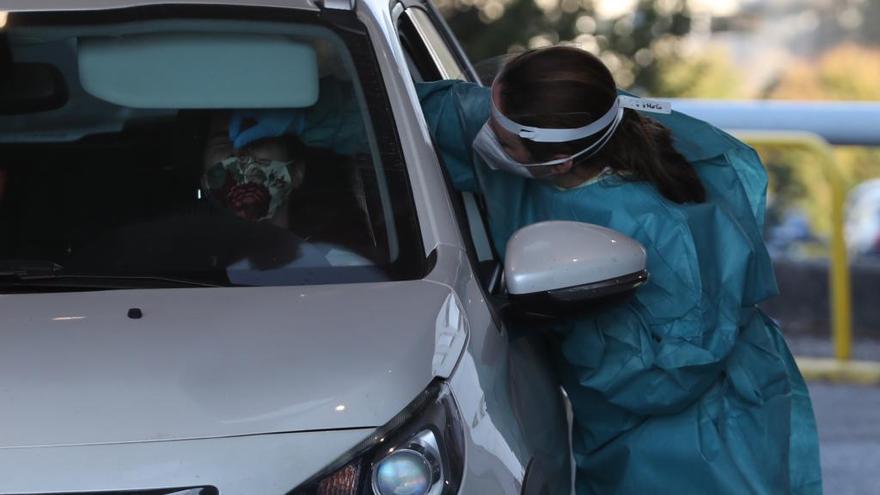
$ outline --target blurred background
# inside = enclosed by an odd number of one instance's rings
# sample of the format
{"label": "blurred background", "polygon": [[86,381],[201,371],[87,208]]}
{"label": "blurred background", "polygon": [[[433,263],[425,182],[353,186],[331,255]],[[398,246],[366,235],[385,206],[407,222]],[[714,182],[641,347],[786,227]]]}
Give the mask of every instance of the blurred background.
{"label": "blurred background", "polygon": [[[612,70],[620,87],[645,96],[741,101],[760,100],[861,102],[861,106],[877,105],[880,100],[880,0],[435,0],[479,72],[490,78],[506,55],[553,44],[572,45],[599,55]],[[766,238],[775,263],[782,295],[764,306],[769,314],[780,321],[790,345],[810,381],[823,445],[822,459],[826,493],[880,493],[874,474],[880,469],[880,359],[880,141],[846,145],[832,145],[818,135],[781,136],[776,132],[743,137],[759,151],[770,175]],[[875,112],[855,125],[876,129],[875,136],[880,135],[880,113]]]}

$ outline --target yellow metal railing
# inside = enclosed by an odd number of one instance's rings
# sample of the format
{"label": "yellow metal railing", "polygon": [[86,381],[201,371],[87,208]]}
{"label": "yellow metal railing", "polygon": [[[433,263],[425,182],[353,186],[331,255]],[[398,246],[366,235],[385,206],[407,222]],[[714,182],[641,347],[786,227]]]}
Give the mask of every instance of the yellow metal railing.
{"label": "yellow metal railing", "polygon": [[796,131],[742,131],[734,133],[738,138],[751,145],[780,146],[803,149],[813,152],[819,159],[831,193],[831,244],[829,278],[830,288],[830,303],[832,322],[832,336],[835,356],[838,361],[847,361],[851,358],[852,338],[851,294],[849,260],[844,237],[844,211],[845,191],[844,182],[835,164],[831,146],[821,137],[813,133]]}

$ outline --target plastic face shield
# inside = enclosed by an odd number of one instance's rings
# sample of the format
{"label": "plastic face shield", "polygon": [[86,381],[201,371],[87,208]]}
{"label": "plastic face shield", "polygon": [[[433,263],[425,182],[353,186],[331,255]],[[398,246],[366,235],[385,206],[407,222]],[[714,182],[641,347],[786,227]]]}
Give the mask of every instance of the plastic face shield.
{"label": "plastic face shield", "polygon": [[619,95],[608,111],[598,119],[580,128],[548,129],[522,125],[503,115],[492,101],[492,112],[495,122],[506,130],[524,139],[542,143],[563,143],[579,140],[602,133],[600,137],[589,146],[568,157],[543,162],[523,163],[512,158],[504,150],[499,140],[487,122],[479,132],[473,144],[475,152],[482,157],[491,168],[505,171],[529,178],[542,175],[532,168],[551,166],[561,164],[573,159],[592,156],[602,149],[614,134],[620,123],[627,108],[644,112],[670,114],[672,105],[668,102],[631,97],[624,95]]}

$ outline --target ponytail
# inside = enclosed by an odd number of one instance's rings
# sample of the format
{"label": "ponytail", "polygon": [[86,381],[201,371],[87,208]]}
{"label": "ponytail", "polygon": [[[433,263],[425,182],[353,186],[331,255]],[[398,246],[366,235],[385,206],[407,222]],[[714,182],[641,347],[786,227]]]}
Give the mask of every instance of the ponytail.
{"label": "ponytail", "polygon": [[671,131],[656,121],[643,116],[636,111],[627,109],[623,120],[615,135],[601,152],[576,166],[591,166],[590,162],[606,162],[614,169],[641,180],[651,182],[663,196],[676,203],[703,203],[706,199],[705,188],[692,165],[673,147]]}

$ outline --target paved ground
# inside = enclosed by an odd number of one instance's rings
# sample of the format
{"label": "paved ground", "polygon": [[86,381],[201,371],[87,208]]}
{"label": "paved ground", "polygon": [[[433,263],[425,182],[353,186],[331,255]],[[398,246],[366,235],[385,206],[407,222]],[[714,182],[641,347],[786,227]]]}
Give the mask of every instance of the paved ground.
{"label": "paved ground", "polygon": [[818,424],[821,446],[821,455],[824,483],[825,495],[861,495],[880,494],[880,387],[869,387],[816,383],[809,383]]}
{"label": "paved ground", "polygon": [[[797,356],[814,357],[833,357],[834,353],[830,337],[799,334],[795,335],[786,334],[786,339],[790,348],[792,353]],[[860,338],[854,341],[852,351],[852,358],[857,360],[880,361],[880,339]],[[878,489],[878,494],[880,494],[880,489]]]}

